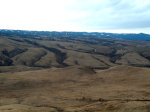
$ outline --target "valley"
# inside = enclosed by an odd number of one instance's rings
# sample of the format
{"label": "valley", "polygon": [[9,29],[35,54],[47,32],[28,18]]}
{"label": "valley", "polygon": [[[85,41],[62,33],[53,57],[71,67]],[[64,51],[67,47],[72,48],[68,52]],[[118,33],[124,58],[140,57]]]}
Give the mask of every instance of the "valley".
{"label": "valley", "polygon": [[[55,33],[50,35],[46,35],[48,33],[38,34],[29,31],[24,34],[20,33],[16,34],[16,33],[12,31],[13,33],[11,34],[7,32],[4,35],[1,31],[0,44],[0,65],[5,67],[8,66],[8,68],[15,66],[19,69],[19,66],[25,66],[25,68],[34,67],[38,69],[40,68],[59,67],[64,67],[72,65],[78,65],[99,69],[108,68],[113,66],[120,65],[125,65],[138,66],[149,67],[150,65],[150,58],[149,51],[150,45],[149,41],[141,40],[130,40],[118,39],[102,37],[91,37],[91,35],[87,35],[87,37],[79,37],[83,35],[73,32],[71,37],[66,37],[63,34],[61,38],[59,34]],[[3,68],[2,66],[2,70],[0,66],[0,71],[3,72]],[[38,36],[40,38],[37,38],[37,34]],[[42,36],[45,34],[46,36]],[[53,36],[54,34],[54,37],[50,37]],[[76,36],[78,37],[73,37]]]}
{"label": "valley", "polygon": [[11,30],[0,30],[0,112],[149,112],[150,108],[150,49],[149,34],[116,34],[98,33],[76,32],[47,32]]}

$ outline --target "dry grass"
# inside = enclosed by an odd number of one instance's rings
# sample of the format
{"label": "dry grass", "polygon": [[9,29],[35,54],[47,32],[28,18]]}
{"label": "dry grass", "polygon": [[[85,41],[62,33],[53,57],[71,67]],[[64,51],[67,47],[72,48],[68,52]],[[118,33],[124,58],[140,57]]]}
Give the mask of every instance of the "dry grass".
{"label": "dry grass", "polygon": [[[0,64],[4,66],[0,67],[0,90],[0,112],[149,112],[150,108],[150,68],[144,68],[144,66],[150,66],[149,42],[143,41],[133,41],[116,39],[90,38],[70,38],[70,39],[54,37],[56,41],[46,40],[38,40],[31,38],[18,37],[14,36],[15,37],[0,37]],[[11,67],[7,65],[12,61]],[[143,68],[137,67],[132,66],[143,66]],[[57,67],[66,67],[64,68],[55,68]],[[46,69],[42,68],[49,67]],[[110,69],[103,69],[108,68]]]}
{"label": "dry grass", "polygon": [[[120,65],[145,66],[150,66],[149,50],[149,46],[148,42],[130,41],[125,40],[109,39],[104,39],[92,40],[97,43],[96,44],[92,44],[90,38],[74,38],[74,40],[68,39],[68,41],[62,40],[58,38],[58,41],[54,41],[38,40],[30,38],[26,38],[12,37],[14,38],[6,37],[1,37],[0,40],[0,64],[4,62],[3,66],[8,66],[10,63],[6,61],[9,59],[14,62],[10,65],[16,66],[20,65],[34,67],[61,67],[65,65],[77,65],[86,66],[94,68],[107,68],[111,66]],[[18,49],[23,52],[17,52],[17,48]],[[10,56],[11,52],[15,56]],[[64,58],[63,54],[65,54]],[[6,53],[3,52],[5,51]]]}
{"label": "dry grass", "polygon": [[34,112],[42,111],[45,112],[88,112],[86,111],[93,112],[148,112],[150,105],[150,74],[150,69],[146,68],[133,67],[127,66],[118,66],[110,68],[110,69],[94,71],[90,68],[78,66],[71,66],[73,67],[61,68],[54,68],[42,70],[21,72],[11,73],[2,73],[0,74],[5,81],[4,83],[1,83],[0,90],[0,112]]}

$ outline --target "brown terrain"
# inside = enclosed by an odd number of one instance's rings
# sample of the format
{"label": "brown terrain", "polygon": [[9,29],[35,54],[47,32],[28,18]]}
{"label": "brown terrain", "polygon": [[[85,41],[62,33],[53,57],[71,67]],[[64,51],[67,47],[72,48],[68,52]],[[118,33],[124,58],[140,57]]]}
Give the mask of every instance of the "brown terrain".
{"label": "brown terrain", "polygon": [[[64,32],[60,33],[56,32],[36,32],[14,31],[4,31],[0,31],[0,112],[150,112],[150,42],[145,40],[128,40],[102,37],[100,36],[94,37],[99,34],[78,33],[68,33]],[[133,37],[135,35],[128,35]],[[122,34],[121,36],[126,36]]]}
{"label": "brown terrain", "polygon": [[150,110],[150,68],[143,68],[127,66],[117,66],[104,70],[98,70],[94,71],[94,70],[87,67],[77,66],[72,66],[64,68],[54,68],[41,70],[20,72],[12,73],[0,73],[0,112],[149,112]]}

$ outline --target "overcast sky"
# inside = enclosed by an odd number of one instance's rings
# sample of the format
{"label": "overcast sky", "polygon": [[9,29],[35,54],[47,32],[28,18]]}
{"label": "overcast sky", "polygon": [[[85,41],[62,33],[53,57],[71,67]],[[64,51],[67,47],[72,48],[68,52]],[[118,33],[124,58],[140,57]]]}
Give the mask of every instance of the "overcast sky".
{"label": "overcast sky", "polygon": [[90,31],[107,32],[116,32],[120,33],[131,32],[137,32],[149,33],[150,35],[150,0],[0,0],[0,29],[9,29],[32,30],[37,30],[60,31],[85,31],[92,32]]}

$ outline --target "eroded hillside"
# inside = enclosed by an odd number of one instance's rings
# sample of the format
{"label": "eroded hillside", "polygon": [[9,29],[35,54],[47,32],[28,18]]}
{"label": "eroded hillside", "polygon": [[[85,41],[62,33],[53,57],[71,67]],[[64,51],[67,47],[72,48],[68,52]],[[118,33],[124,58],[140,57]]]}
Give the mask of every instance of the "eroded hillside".
{"label": "eroded hillside", "polygon": [[[0,33],[0,112],[149,112],[150,108],[150,44],[148,40],[145,40],[150,36],[145,34],[130,34],[126,35],[120,34],[110,34],[78,32],[50,32],[10,31],[1,30]],[[142,40],[135,39],[139,37]],[[122,38],[124,39],[117,39]]]}
{"label": "eroded hillside", "polygon": [[0,38],[0,72],[12,71],[20,71],[24,70],[22,68],[26,70],[31,69],[35,69],[55,67],[64,67],[72,65],[79,65],[93,68],[102,69],[107,68],[118,65],[123,65],[140,66],[149,67],[150,65],[150,45],[149,41],[129,40],[118,39],[99,37],[80,37],[80,34],[76,37],[61,37],[56,35],[53,37],[47,35],[46,37],[41,35],[38,36],[31,33],[29,37],[26,33],[21,35],[1,35]]}

